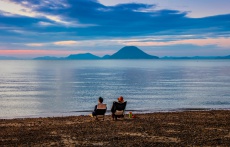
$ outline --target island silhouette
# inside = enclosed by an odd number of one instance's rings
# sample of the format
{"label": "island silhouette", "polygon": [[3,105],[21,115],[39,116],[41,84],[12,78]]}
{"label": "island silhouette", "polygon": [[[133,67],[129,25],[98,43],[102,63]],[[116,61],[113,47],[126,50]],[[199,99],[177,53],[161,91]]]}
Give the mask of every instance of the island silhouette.
{"label": "island silhouette", "polygon": [[118,51],[111,55],[105,55],[102,57],[97,56],[90,53],[72,54],[66,57],[62,57],[58,58],[59,57],[52,57],[48,56],[33,58],[36,60],[97,60],[114,59],[170,59],[174,60],[193,59],[230,59],[230,55],[226,56],[195,56],[191,57],[187,56],[179,57],[169,56],[159,57],[154,55],[150,55],[146,53],[137,47],[135,46],[125,46]]}
{"label": "island silhouette", "polygon": [[[58,59],[75,60],[90,60],[107,59],[159,59],[159,57],[158,56],[150,55],[146,53],[140,49],[135,46],[125,46],[115,53],[111,55],[106,55],[102,57],[97,56],[90,53],[76,54],[72,54],[67,57],[61,58]],[[59,58],[46,56],[44,57],[38,57],[33,59],[42,60],[47,60],[51,59],[52,60],[56,58],[57,59]]]}
{"label": "island silhouette", "polygon": [[[143,51],[137,47],[135,46],[125,46],[113,54],[111,55],[105,55],[102,57],[97,56],[90,53],[84,53],[76,54],[72,54],[66,57],[58,57],[46,56],[33,58],[33,60],[99,60],[114,59],[112,60],[119,59],[167,59],[177,60],[184,59],[230,59],[230,55],[224,56],[191,56],[193,57],[185,56],[180,57],[168,56],[160,57],[153,55],[148,54]],[[19,60],[19,58],[14,57],[10,57],[0,56],[0,60]]]}

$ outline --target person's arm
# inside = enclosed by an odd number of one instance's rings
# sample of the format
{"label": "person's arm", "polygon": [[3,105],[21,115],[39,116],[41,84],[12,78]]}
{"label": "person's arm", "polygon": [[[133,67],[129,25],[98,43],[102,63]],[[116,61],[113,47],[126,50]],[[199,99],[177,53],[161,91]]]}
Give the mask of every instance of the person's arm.
{"label": "person's arm", "polygon": [[111,111],[113,114],[115,110],[114,109],[114,101],[111,109]]}
{"label": "person's arm", "polygon": [[97,105],[95,105],[94,111],[95,113],[97,109]]}

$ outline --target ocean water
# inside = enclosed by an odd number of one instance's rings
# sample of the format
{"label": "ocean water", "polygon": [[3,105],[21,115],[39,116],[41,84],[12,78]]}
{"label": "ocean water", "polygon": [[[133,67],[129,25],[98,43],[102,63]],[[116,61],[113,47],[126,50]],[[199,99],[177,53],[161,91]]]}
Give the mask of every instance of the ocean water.
{"label": "ocean water", "polygon": [[122,95],[127,102],[127,111],[133,111],[133,113],[140,113],[162,111],[169,111],[189,109],[230,109],[230,60],[78,60],[60,61],[56,60],[48,61],[20,60],[0,60],[0,118],[46,117],[77,115],[87,115],[92,111],[97,102],[99,96],[103,97],[109,111],[113,101],[117,100],[118,97]]}

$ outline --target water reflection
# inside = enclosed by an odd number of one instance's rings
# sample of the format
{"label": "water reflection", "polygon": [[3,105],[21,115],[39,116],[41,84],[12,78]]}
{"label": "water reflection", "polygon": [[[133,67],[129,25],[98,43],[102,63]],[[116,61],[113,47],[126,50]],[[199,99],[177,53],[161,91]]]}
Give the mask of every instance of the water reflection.
{"label": "water reflection", "polygon": [[182,60],[178,61],[158,60],[108,60],[104,61],[0,61],[0,118],[11,117],[50,116],[85,114],[83,111],[90,112],[96,103],[99,96],[104,97],[109,109],[115,99],[121,95],[128,101],[127,109],[132,110],[144,110],[153,111],[177,109],[198,108],[229,108],[230,98],[230,94],[229,90],[230,86],[230,65],[228,60],[217,60],[213,61],[205,60],[199,62],[192,60]]}

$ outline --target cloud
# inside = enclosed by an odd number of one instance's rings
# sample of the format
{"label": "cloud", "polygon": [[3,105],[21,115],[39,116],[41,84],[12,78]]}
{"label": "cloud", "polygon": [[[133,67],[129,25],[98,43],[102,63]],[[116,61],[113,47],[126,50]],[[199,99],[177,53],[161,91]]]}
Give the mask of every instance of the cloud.
{"label": "cloud", "polygon": [[54,9],[59,9],[63,7],[67,7],[67,5],[66,5],[60,1],[59,2],[50,0],[38,2],[33,0],[29,1],[23,0],[25,1],[9,0],[2,0],[4,1],[0,1],[0,5],[4,7],[0,7],[0,11],[2,11],[2,14],[6,16],[11,16],[24,17],[28,17],[38,19],[42,19],[42,20],[46,19],[50,21],[46,23],[52,24],[49,22],[55,23],[66,26],[80,26],[80,27],[85,26],[92,25],[90,24],[83,25],[76,21],[65,20],[65,18],[60,14],[58,15],[49,13],[49,14],[42,11],[37,11],[36,9],[49,6],[50,8],[51,9],[56,10]]}
{"label": "cloud", "polygon": [[37,23],[39,24],[37,25],[44,26],[53,26],[54,24],[47,22],[41,21]]}
{"label": "cloud", "polygon": [[73,48],[76,46],[87,47],[92,47],[96,48],[104,46],[104,48],[114,46],[132,45],[143,46],[156,46],[185,45],[189,44],[197,46],[215,45],[221,48],[225,48],[229,47],[230,29],[230,14],[216,15],[199,18],[190,18],[187,11],[182,11],[174,9],[159,9],[156,4],[130,3],[107,6],[103,5],[96,0],[62,0],[58,1],[52,0],[47,0],[43,1],[37,0],[2,0],[0,3],[0,43],[8,43],[8,48],[16,48],[12,43],[17,43],[26,48],[44,48],[55,47],[59,49],[64,47]]}
{"label": "cloud", "polygon": [[129,45],[140,46],[169,46],[174,45],[187,44],[199,46],[203,46],[214,45],[225,48],[230,48],[230,38],[207,38],[203,39],[184,39],[173,41],[143,41],[134,40],[124,41],[123,44],[126,45],[131,46]]}
{"label": "cloud", "polygon": [[191,44],[201,46],[214,45],[225,48],[230,48],[230,38],[208,38],[206,39],[196,39],[182,40],[177,42],[177,44]]}
{"label": "cloud", "polygon": [[52,44],[56,45],[65,46],[71,46],[76,45],[79,43],[76,41],[68,40],[70,41],[61,41],[55,42]]}
{"label": "cloud", "polygon": [[[181,35],[188,35],[192,34],[197,35],[204,34],[217,36],[222,35],[227,31],[229,31],[229,24],[230,14],[200,18],[187,18],[187,12],[166,9],[160,10],[156,10],[154,4],[145,4],[137,3],[121,4],[113,6],[105,6],[94,0],[62,0],[55,4],[53,0],[40,1],[36,0],[26,0],[22,1],[12,0],[8,3],[19,6],[20,13],[18,12],[15,14],[20,14],[23,16],[16,16],[12,17],[0,15],[0,24],[5,25],[19,26],[23,28],[32,29],[41,32],[75,32],[75,37],[81,38],[102,37],[100,38],[109,37],[131,37],[135,36],[162,35],[172,35],[176,34]],[[230,35],[226,33],[225,37]],[[13,9],[9,12],[13,13]],[[37,27],[33,25],[37,23]],[[15,22],[19,22],[16,25]],[[48,27],[45,30],[44,27]]]}
{"label": "cloud", "polygon": [[[28,57],[32,58],[30,57],[46,56],[48,55],[51,56],[57,56],[57,55],[61,57],[63,57],[71,54],[75,54],[77,52],[75,51],[59,50],[33,50],[29,49],[29,50],[24,49],[21,49],[17,50],[0,50],[0,54],[2,55],[13,56]],[[80,52],[82,51],[77,51]]]}
{"label": "cloud", "polygon": [[33,47],[40,47],[45,45],[41,43],[29,43],[25,45]]}
{"label": "cloud", "polygon": [[[213,0],[204,0],[197,2],[194,3],[194,1],[188,0],[175,0],[172,2],[169,0],[157,0],[153,1],[149,0],[141,0],[141,3],[149,4],[156,3],[155,11],[156,9],[158,10],[167,9],[183,11],[190,12],[186,14],[188,15],[187,16],[195,18],[205,17],[210,16],[224,14],[228,14],[230,13],[229,4],[230,6],[230,1],[228,0],[223,0],[219,1]],[[99,0],[99,2],[105,5],[110,6],[116,5],[122,3],[128,3],[136,1],[137,0]]]}
{"label": "cloud", "polygon": [[35,17],[36,15],[37,14],[31,11],[33,10],[29,9],[31,8],[25,7],[16,3],[12,3],[11,1],[7,0],[1,0],[0,3],[1,7],[0,10],[3,12],[8,13],[6,14],[19,15],[31,17]]}

